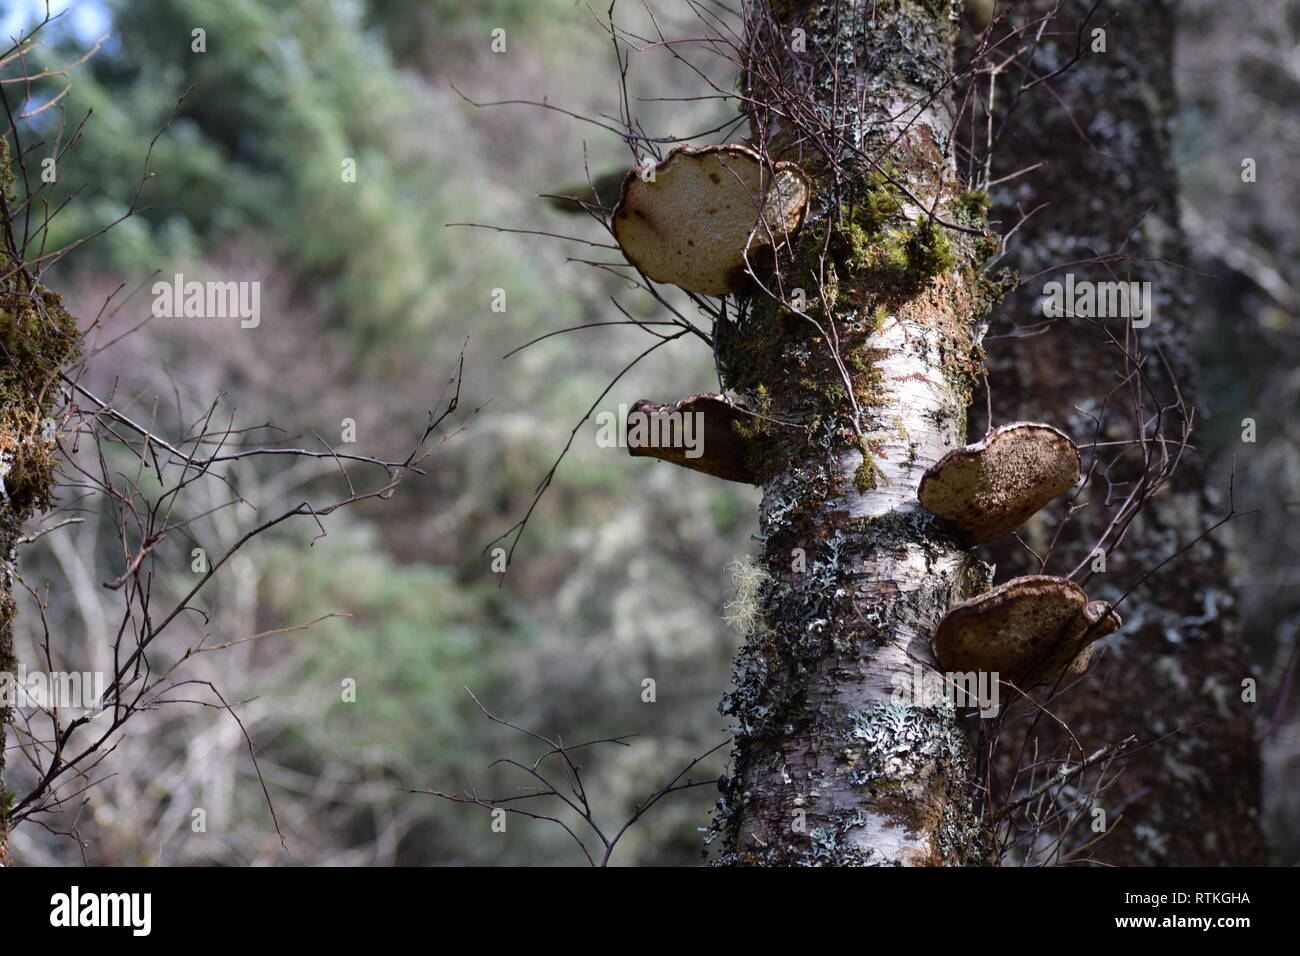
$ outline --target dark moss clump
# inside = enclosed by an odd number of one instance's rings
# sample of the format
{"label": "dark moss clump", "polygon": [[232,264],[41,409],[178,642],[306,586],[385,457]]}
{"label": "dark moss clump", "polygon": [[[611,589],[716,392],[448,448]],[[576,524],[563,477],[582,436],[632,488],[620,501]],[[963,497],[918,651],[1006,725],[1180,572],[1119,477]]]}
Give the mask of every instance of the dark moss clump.
{"label": "dark moss clump", "polygon": [[946,230],[930,219],[923,219],[916,224],[906,239],[905,246],[906,261],[903,267],[905,287],[914,294],[924,289],[936,277],[952,268],[957,260]]}
{"label": "dark moss clump", "polygon": [[[869,192],[864,203],[853,210],[847,221],[835,229],[831,239],[830,250],[837,277],[853,277],[864,282],[880,301],[897,304],[923,291],[933,279],[955,266],[957,256],[946,229],[927,217],[910,224],[901,218],[901,193],[888,182],[880,182]],[[854,302],[860,306],[868,303]]]}
{"label": "dark moss clump", "polygon": [[0,282],[0,458],[7,467],[3,479],[9,507],[22,517],[49,506],[52,496],[55,465],[52,443],[43,434],[43,423],[54,404],[59,371],[79,355],[80,349],[75,320],[63,307],[57,295],[38,286],[30,285],[20,271]]}
{"label": "dark moss clump", "polygon": [[[55,464],[53,444],[44,433],[44,423],[57,396],[58,373],[80,355],[80,338],[75,320],[63,306],[59,296],[36,283],[9,249],[0,255],[0,465],[7,506],[20,522],[35,511],[49,506],[53,492]],[[0,140],[0,163],[6,211],[14,201],[9,189],[12,182],[7,142]]]}
{"label": "dark moss clump", "polygon": [[899,215],[903,207],[903,193],[890,179],[885,172],[874,172],[867,179],[867,188],[863,197],[850,218],[856,228],[868,235],[878,233],[890,219]]}
{"label": "dark moss clump", "polygon": [[980,190],[974,190],[960,195],[953,199],[951,204],[956,214],[958,221],[966,225],[980,227],[986,223],[988,211],[991,207],[991,200],[987,192]]}

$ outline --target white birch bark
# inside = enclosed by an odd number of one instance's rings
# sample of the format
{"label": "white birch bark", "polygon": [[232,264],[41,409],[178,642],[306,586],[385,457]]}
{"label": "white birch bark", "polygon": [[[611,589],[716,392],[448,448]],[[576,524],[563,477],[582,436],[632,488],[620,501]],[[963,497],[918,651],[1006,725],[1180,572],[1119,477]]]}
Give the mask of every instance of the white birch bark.
{"label": "white birch bark", "polygon": [[[816,181],[815,207],[780,281],[784,289],[803,288],[810,303],[803,317],[759,294],[736,328],[718,330],[724,377],[766,416],[804,427],[756,426],[754,464],[764,482],[761,614],[736,662],[736,687],[722,707],[738,723],[734,766],[714,821],[724,863],[770,865],[919,865],[981,862],[987,852],[969,781],[970,755],[956,709],[946,703],[898,700],[898,682],[911,683],[915,663],[934,667],[930,638],[947,608],[985,586],[987,570],[921,510],[915,496],[923,471],[964,439],[967,407],[978,358],[972,331],[990,296],[970,233],[939,227],[899,253],[897,230],[923,230],[929,204],[949,222],[961,218],[961,188],[947,150],[954,114],[944,83],[951,63],[952,27],[946,2],[845,2],[794,4],[780,28],[806,30],[806,54],[790,53],[782,73],[844,137],[832,150],[839,174],[799,124],[756,117],[755,132],[780,159],[798,160]],[[873,197],[901,198],[901,209],[881,222],[861,214]],[[829,248],[832,276],[822,266],[821,248]]]}

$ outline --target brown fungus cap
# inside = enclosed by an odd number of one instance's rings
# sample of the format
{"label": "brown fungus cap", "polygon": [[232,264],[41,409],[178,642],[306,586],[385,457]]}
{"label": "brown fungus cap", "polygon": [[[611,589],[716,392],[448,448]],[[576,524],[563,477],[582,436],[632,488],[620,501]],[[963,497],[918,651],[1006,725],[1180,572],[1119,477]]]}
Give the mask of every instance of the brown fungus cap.
{"label": "brown fungus cap", "polygon": [[[672,404],[661,404],[643,400],[636,402],[630,411],[625,435],[630,456],[651,457],[727,480],[755,484],[757,480],[746,462],[747,444],[734,427],[735,422],[746,422],[751,418],[744,405],[730,402],[718,394],[698,394]],[[637,412],[657,421],[647,423],[658,430],[659,444],[634,447],[632,442]],[[684,437],[684,432],[671,430],[685,425],[685,416],[692,416],[690,437],[693,448],[684,447],[682,442],[667,443],[667,439]],[[673,419],[674,412],[682,417]]]}
{"label": "brown fungus cap", "polygon": [[1082,588],[1065,578],[1038,575],[1015,578],[975,598],[953,606],[936,630],[932,647],[941,669],[954,672],[993,672],[1022,689],[1058,679],[1064,672],[1081,673],[1086,669],[1094,642],[1119,628],[1122,620],[1105,601],[1089,602]]}
{"label": "brown fungus cap", "polygon": [[925,473],[917,492],[924,509],[953,521],[970,543],[985,543],[1009,534],[1056,497],[1078,484],[1081,461],[1076,446],[1065,434],[1048,425],[1018,421],[998,428],[982,441],[948,453]]}
{"label": "brown fungus cap", "polygon": [[699,294],[720,295],[744,291],[749,285],[745,259],[754,268],[772,263],[772,247],[801,227],[811,194],[811,182],[797,166],[784,162],[769,166],[751,149],[736,144],[701,148],[684,147],[673,150],[654,170],[654,180],[644,181],[635,169],[626,176],[612,222],[613,233],[628,262],[656,282],[669,283]]}

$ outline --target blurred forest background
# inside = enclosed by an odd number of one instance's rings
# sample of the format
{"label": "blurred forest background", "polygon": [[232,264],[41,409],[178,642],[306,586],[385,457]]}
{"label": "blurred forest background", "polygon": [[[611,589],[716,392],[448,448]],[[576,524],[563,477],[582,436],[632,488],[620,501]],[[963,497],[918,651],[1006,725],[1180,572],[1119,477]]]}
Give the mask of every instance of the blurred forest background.
{"label": "blurred forest background", "polygon": [[[618,138],[556,112],[521,106],[473,108],[449,84],[478,100],[540,98],[583,114],[615,113],[617,69],[608,39],[584,4],[570,0],[227,0],[73,3],[45,34],[39,65],[73,62],[109,34],[37,131],[51,141],[92,114],[59,176],[58,196],[76,198],[53,222],[51,248],[97,230],[129,208],[151,138],[194,84],[155,150],[145,209],[69,256],[49,279],[88,325],[120,283],[127,287],[103,313],[83,383],[163,431],[181,431],[219,397],[220,419],[283,429],[258,440],[338,441],[342,419],[357,420],[357,453],[400,458],[415,439],[466,338],[464,406],[489,405],[392,499],[333,515],[321,540],[311,522],[285,525],[254,542],[199,600],[210,617],[186,625],[218,643],[340,611],[352,616],[194,660],[191,672],[238,700],[289,847],[283,853],[238,725],[212,707],[172,707],[136,720],[106,766],[112,774],[67,809],[85,845],[32,825],[14,832],[13,857],[24,864],[556,864],[582,860],[557,826],[512,818],[507,834],[493,834],[483,811],[405,792],[408,788],[501,793],[526,782],[493,759],[536,757],[538,748],[480,715],[464,686],[500,717],[571,742],[635,732],[631,745],[593,748],[584,766],[597,815],[611,824],[727,734],[717,709],[738,639],[720,617],[730,592],[726,564],[752,551],[759,491],[597,447],[589,420],[529,525],[503,587],[482,548],[517,521],[587,407],[647,342],[644,333],[611,326],[549,338],[503,360],[502,355],[549,331],[619,318],[611,295],[639,319],[659,312],[611,274],[566,259],[615,255],[531,236],[446,225],[469,221],[604,239],[592,223],[562,216],[539,197],[632,162]],[[1300,323],[1299,190],[1300,18],[1294,4],[1185,1],[1179,46],[1180,152],[1209,421],[1202,433],[1224,487],[1236,456],[1238,506],[1262,510],[1230,528],[1250,650],[1268,724],[1300,627]],[[49,624],[76,660],[94,659],[113,624],[120,549],[100,521],[54,531],[24,552],[23,578],[50,589]],[[225,472],[247,503],[213,512],[159,552],[160,590],[185,593],[191,546],[225,546],[251,525],[338,477],[333,464],[252,459]],[[613,862],[642,865],[696,863],[715,790],[708,786],[673,795],[629,831]],[[653,98],[701,95],[700,80],[664,55],[635,56],[629,82],[648,130],[683,135],[735,118],[718,100],[660,103]],[[1267,828],[1277,864],[1300,862],[1300,725],[1294,699],[1264,741]],[[186,319],[148,319],[153,275],[261,281],[262,324]],[[685,339],[656,352],[622,379],[599,405],[672,400],[716,385],[711,354]],[[694,14],[684,1],[654,5],[666,33],[689,33]],[[31,659],[40,624],[29,597],[19,620],[19,658]],[[7,36],[33,20],[33,4],[5,9]],[[230,500],[215,493],[185,505],[197,516]],[[1258,160],[1259,184],[1240,182],[1241,156]],[[1259,421],[1258,444],[1240,443],[1242,418]],[[191,808],[208,810],[207,833],[190,832]],[[339,682],[357,679],[357,703],[340,702]],[[692,775],[718,776],[725,748]],[[207,53],[190,52],[193,28],[207,30]],[[657,703],[641,702],[644,678],[656,679]],[[356,159],[357,182],[341,181],[343,159]],[[506,52],[492,52],[492,29],[506,30]],[[492,311],[493,289],[505,289],[507,311]]]}

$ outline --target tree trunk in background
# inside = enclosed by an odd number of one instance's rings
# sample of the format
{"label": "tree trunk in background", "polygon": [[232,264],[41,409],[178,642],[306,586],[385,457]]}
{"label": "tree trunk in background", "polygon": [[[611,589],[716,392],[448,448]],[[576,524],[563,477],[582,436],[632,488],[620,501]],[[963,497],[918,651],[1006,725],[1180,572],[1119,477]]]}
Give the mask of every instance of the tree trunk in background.
{"label": "tree trunk in background", "polygon": [[[745,68],[746,89],[775,110],[751,116],[753,139],[774,160],[798,161],[814,180],[813,209],[778,282],[788,303],[802,289],[807,301],[804,317],[759,293],[736,325],[717,329],[724,381],[768,417],[752,426],[751,463],[763,484],[757,620],[737,658],[734,691],[721,708],[737,722],[732,775],[725,784],[713,830],[723,838],[722,863],[767,865],[848,864],[921,865],[983,862],[988,851],[970,788],[971,752],[953,707],[893,699],[897,678],[911,679],[916,661],[932,667],[931,634],[949,606],[985,586],[987,569],[930,523],[915,498],[923,470],[964,440],[967,406],[978,369],[971,329],[993,293],[977,267],[987,248],[969,233],[934,225],[925,211],[939,199],[935,215],[979,228],[983,221],[962,191],[949,151],[954,118],[950,80],[954,28],[948,3],[929,0],[844,0],[838,3],[776,4],[781,19],[771,22],[758,4],[745,10],[753,45]],[[806,34],[806,52],[797,51],[796,29]]]}
{"label": "tree trunk in background", "polygon": [[[1188,261],[1177,215],[1177,185],[1170,142],[1176,106],[1171,64],[1175,11],[1171,2],[1113,0],[1100,6],[1086,24],[1081,57],[1070,69],[1028,91],[1013,108],[1005,134],[995,145],[993,181],[1039,161],[1045,165],[994,189],[994,217],[1008,231],[1023,213],[1048,203],[1016,231],[1007,254],[1023,278],[1055,269],[1025,285],[1000,308],[986,340],[995,424],[1024,417],[1056,424],[1081,443],[1093,440],[1094,422],[1078,408],[1096,411],[1126,373],[1122,356],[1095,325],[1076,319],[1058,320],[1037,336],[1001,337],[1015,324],[1029,326],[1043,319],[1038,304],[1045,283],[1073,271],[1076,280],[1150,280],[1154,318],[1141,335],[1152,385],[1168,397],[1176,386],[1189,406],[1196,404],[1195,371],[1190,342],[1188,280],[1174,264]],[[1109,834],[1088,851],[1091,859],[1115,865],[1250,864],[1264,862],[1258,819],[1259,765],[1249,708],[1242,700],[1243,669],[1231,587],[1220,545],[1205,540],[1151,578],[1120,607],[1126,627],[1105,642],[1087,678],[1049,706],[1074,731],[1086,752],[1134,734],[1148,746],[1125,760],[1117,782],[1096,803],[1106,811]],[[1186,544],[1228,509],[1227,492],[1206,487],[1204,461],[1193,451],[1099,572],[1086,581],[1090,596],[1114,601],[1148,570]],[[1034,75],[1045,76],[1070,61],[1092,0],[1066,0],[1033,62]],[[1085,558],[1111,512],[1094,486],[1091,503],[1066,528],[1048,570],[1063,575]],[[999,578],[1038,571],[1038,562],[1013,541],[996,547]],[[1116,405],[1107,416],[1102,442],[1133,439],[1132,423]],[[1045,720],[1039,724],[1039,753],[1062,753],[1068,745]],[[1055,531],[1045,523],[1031,523],[1022,534],[1040,554]],[[1016,9],[1018,21],[1050,12],[1058,0],[1035,0]],[[1139,261],[1058,267],[1120,250]],[[1022,78],[1009,72],[997,94],[1006,102]],[[1093,28],[1105,25],[1105,52],[1092,52]],[[982,403],[977,400],[973,436],[983,436]],[[1125,320],[1119,317],[1110,328],[1123,342]],[[1177,438],[1177,422],[1165,434]]]}

